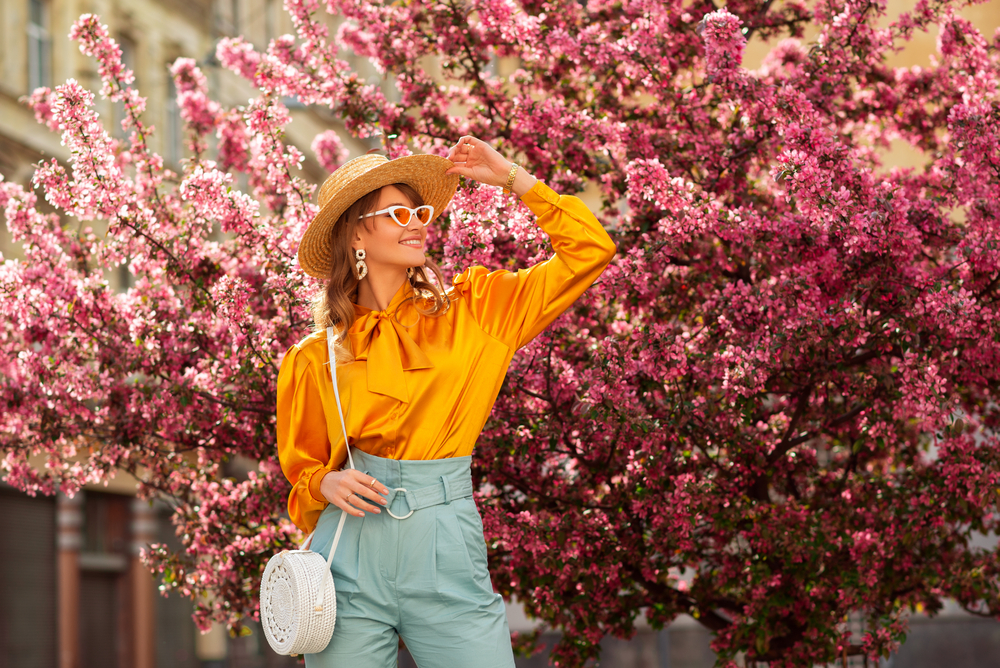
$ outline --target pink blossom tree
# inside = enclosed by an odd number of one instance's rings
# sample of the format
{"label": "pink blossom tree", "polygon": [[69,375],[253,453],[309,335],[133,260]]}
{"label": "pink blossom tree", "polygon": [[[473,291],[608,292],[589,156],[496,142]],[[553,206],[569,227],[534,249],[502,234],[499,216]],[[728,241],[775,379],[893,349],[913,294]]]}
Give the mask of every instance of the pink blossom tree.
{"label": "pink blossom tree", "polygon": [[[124,103],[127,140],[114,141],[93,110],[94,95],[75,81],[33,94],[29,104],[71,151],[70,164],[40,163],[33,182],[57,214],[42,213],[32,190],[0,182],[0,205],[24,256],[0,267],[0,428],[7,481],[31,493],[70,492],[124,469],[139,478],[139,494],[171,501],[183,551],[154,547],[144,555],[167,589],[196,598],[198,624],[256,617],[256,584],[266,556],[299,538],[282,513],[288,488],[274,455],[274,387],[281,354],[310,328],[304,303],[315,286],[295,265],[296,242],[315,211],[314,188],[297,174],[304,155],[283,139],[285,95],[335,111],[353,134],[383,133],[392,157],[414,150],[441,154],[463,133],[487,139],[562,193],[595,184],[620,256],[576,305],[517,355],[478,448],[476,473],[495,586],[563,637],[552,653],[557,666],[583,665],[606,635],[630,637],[642,615],[656,628],[687,612],[713,631],[720,665],[734,665],[737,654],[783,667],[889,652],[906,636],[906,610],[937,611],[948,597],[976,615],[1000,616],[1000,557],[969,542],[998,529],[1000,333],[1000,34],[988,39],[954,12],[954,2],[920,0],[909,14],[885,17],[885,1],[733,2],[622,0],[480,0],[392,3],[286,0],[297,34],[277,38],[261,53],[239,38],[219,43],[219,60],[257,85],[261,93],[245,107],[225,108],[210,99],[204,75],[186,58],[172,67],[188,138],[188,158],[175,174],[149,149],[144,103],[106,30],[95,16],[82,16],[71,35],[99,63],[102,96]],[[467,183],[430,239],[437,259],[457,272],[471,263],[511,269],[542,260],[551,252],[525,208]],[[894,69],[885,63],[914,33],[939,28],[937,58],[927,67]],[[392,102],[337,56],[340,47],[370,59],[399,90]],[[923,159],[916,168],[886,167],[882,156],[892,140],[908,143]],[[337,137],[324,133],[311,146],[322,166],[333,169],[345,156]],[[741,68],[744,45],[755,34],[775,46],[759,70]],[[223,464],[240,455],[262,462],[246,480],[223,477]],[[127,262],[135,286],[115,293],[100,272]],[[867,633],[851,636],[840,623],[849,613],[865,616]],[[518,59],[510,76],[497,75],[497,59]],[[445,81],[420,67],[429,56],[440,64]],[[320,11],[344,17],[332,36]],[[109,223],[103,239],[88,226],[97,219]],[[249,193],[233,188],[237,174],[247,174]]]}

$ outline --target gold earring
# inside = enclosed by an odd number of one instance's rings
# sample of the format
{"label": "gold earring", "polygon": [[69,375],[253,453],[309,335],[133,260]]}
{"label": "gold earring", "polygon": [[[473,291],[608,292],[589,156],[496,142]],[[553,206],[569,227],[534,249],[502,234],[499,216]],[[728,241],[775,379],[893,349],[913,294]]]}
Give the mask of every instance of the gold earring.
{"label": "gold earring", "polygon": [[407,275],[408,279],[412,279],[415,273],[415,268],[411,267],[407,269]]}
{"label": "gold earring", "polygon": [[368,272],[367,264],[365,263],[366,251],[363,249],[355,249],[355,257],[357,261],[356,265],[357,277],[360,282],[367,274]]}

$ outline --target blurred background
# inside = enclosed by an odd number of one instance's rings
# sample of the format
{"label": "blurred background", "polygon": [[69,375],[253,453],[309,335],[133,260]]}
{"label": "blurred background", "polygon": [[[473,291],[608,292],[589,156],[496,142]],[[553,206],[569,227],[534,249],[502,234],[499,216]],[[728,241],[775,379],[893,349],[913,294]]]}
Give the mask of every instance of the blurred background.
{"label": "blurred background", "polygon": [[[191,622],[192,602],[176,596],[160,596],[155,581],[138,559],[139,549],[155,541],[177,546],[168,506],[136,500],[134,480],[122,473],[106,486],[89,487],[73,497],[31,497],[0,481],[0,668],[250,668],[297,665],[295,659],[273,655],[256,624],[249,625],[252,634],[233,638],[220,626],[202,635]],[[194,57],[208,78],[212,97],[226,106],[244,103],[257,93],[247,82],[221,67],[213,54],[222,37],[241,35],[262,51],[273,37],[294,31],[279,0],[0,0],[0,172],[6,180],[28,185],[37,161],[69,158],[57,135],[43,128],[19,99],[41,85],[52,87],[73,77],[94,91],[100,87],[95,65],[67,37],[71,25],[82,13],[98,13],[122,48],[125,64],[135,72],[137,89],[149,99],[144,119],[158,129],[150,142],[171,169],[179,170],[184,153],[183,129],[168,67],[178,56]],[[949,605],[938,617],[912,616],[910,637],[897,654],[881,664],[895,668],[994,668],[1000,665],[1000,622],[974,618]],[[691,618],[683,617],[661,632],[645,627],[630,641],[606,639],[601,665],[613,668],[700,668],[714,665],[709,633]],[[318,184],[326,175],[308,148],[314,136],[328,129],[337,130],[353,158],[381,145],[380,138],[352,138],[332,112],[287,100],[293,116],[285,138],[305,153],[304,176]],[[937,34],[917,34],[907,48],[889,63],[903,67],[929,65]],[[989,38],[1000,25],[1000,0],[994,0],[961,11]],[[368,61],[346,52],[341,55],[369,82],[380,82],[390,101],[395,91],[391,77],[381,77]],[[919,165],[920,154],[901,142],[886,155],[886,164]],[[110,133],[120,135],[121,105],[96,101]],[[507,610],[512,631],[529,631],[534,627],[514,602]],[[756,68],[772,45],[751,41],[743,64]],[[132,282],[126,266],[106,275],[114,288],[126,291]],[[257,467],[254,461],[235,461],[225,473],[239,479]],[[20,255],[2,227],[0,249],[5,259]],[[913,2],[889,0],[889,16],[911,9]],[[518,663],[531,668],[547,665],[546,652]],[[508,58],[495,64],[500,75],[515,70],[517,61]],[[593,189],[582,196],[595,208],[600,203]],[[414,665],[403,650],[400,666]],[[846,665],[868,665],[861,659],[851,659]],[[333,29],[338,19],[326,17]],[[555,636],[542,636],[551,645]]]}

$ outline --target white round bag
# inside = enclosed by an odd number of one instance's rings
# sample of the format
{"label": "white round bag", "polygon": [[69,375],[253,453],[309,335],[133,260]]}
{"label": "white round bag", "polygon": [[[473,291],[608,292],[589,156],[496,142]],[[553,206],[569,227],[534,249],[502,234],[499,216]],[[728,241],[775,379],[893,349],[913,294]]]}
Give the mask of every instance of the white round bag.
{"label": "white round bag", "polygon": [[[317,653],[326,648],[333,634],[336,618],[336,598],[331,566],[348,515],[343,511],[327,558],[309,549],[312,533],[300,550],[283,550],[270,558],[263,574],[260,587],[260,617],[265,636],[272,649],[279,655],[294,655]],[[327,333],[330,370],[350,468],[355,468],[348,441],[335,373],[334,330],[329,326]]]}
{"label": "white round bag", "polygon": [[315,653],[324,650],[331,639],[336,619],[336,603],[335,588],[329,564],[319,553],[304,549],[279,552],[270,558],[261,579],[260,594],[261,623],[268,643],[277,654],[284,655]]}

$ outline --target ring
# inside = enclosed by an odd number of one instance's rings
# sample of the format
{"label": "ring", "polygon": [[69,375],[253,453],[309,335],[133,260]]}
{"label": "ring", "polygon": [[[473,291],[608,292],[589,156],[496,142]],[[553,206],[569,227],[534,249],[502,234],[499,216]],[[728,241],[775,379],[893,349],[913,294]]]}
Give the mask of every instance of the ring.
{"label": "ring", "polygon": [[370,483],[370,487],[373,488],[374,488],[374,486],[377,481],[377,480],[373,478],[373,479]]}
{"label": "ring", "polygon": [[353,491],[352,492],[348,492],[350,493],[345,497],[345,501],[347,501],[351,495],[355,494]]}

